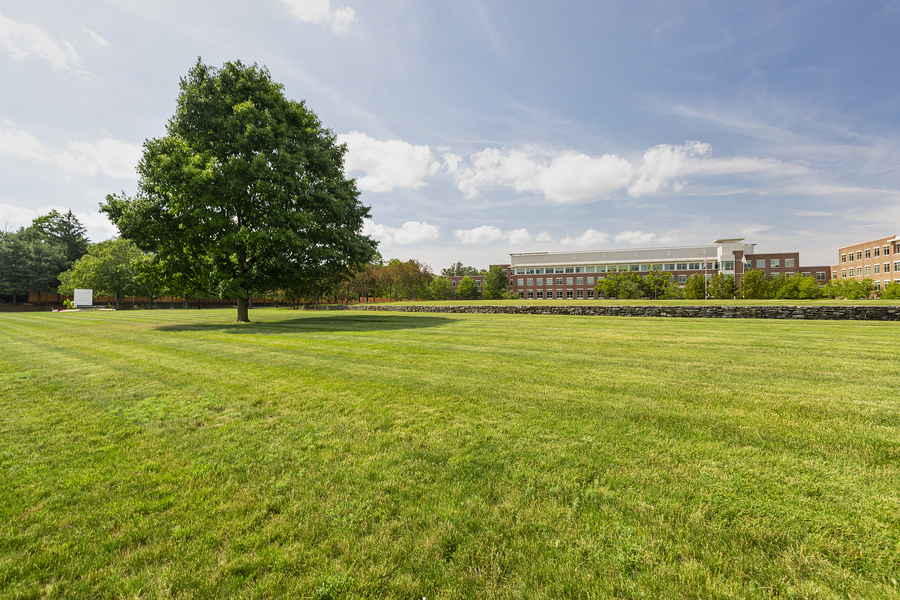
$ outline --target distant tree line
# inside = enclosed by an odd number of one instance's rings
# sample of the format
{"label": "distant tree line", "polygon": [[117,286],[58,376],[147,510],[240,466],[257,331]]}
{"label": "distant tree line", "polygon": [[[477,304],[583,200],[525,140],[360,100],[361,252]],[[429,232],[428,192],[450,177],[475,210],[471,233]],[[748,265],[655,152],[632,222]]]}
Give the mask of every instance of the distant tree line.
{"label": "distant tree line", "polygon": [[57,293],[60,274],[70,268],[87,253],[90,243],[85,236],[85,229],[71,210],[64,214],[53,210],[47,214],[34,219],[31,225],[12,232],[6,231],[0,232],[0,300],[15,303],[27,300],[29,292],[38,293],[38,303],[42,301],[43,295]]}

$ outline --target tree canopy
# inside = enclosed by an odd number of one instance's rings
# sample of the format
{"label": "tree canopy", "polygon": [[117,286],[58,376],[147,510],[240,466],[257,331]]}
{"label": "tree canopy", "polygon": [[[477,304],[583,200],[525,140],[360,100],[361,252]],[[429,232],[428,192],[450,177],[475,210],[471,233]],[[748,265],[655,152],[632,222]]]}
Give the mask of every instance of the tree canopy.
{"label": "tree canopy", "polygon": [[485,274],[485,271],[477,269],[476,267],[468,266],[464,266],[462,262],[458,261],[447,268],[441,270],[441,275],[445,277],[462,276],[475,276]]}
{"label": "tree canopy", "polygon": [[60,294],[71,295],[75,288],[93,289],[95,295],[110,296],[116,297],[116,309],[120,308],[124,296],[142,292],[138,287],[139,271],[144,254],[127,239],[109,239],[91,246],[87,254],[76,261],[72,268],[60,274]]}
{"label": "tree canopy", "polygon": [[133,240],[140,249],[153,253],[159,272],[171,289],[204,291],[221,297],[238,299],[238,321],[248,322],[248,299],[252,293],[285,288],[295,294],[314,296],[332,289],[374,256],[376,242],[361,233],[363,221],[370,210],[361,204],[355,182],[344,177],[343,160],[346,149],[302,101],[289,101],[265,68],[228,62],[218,69],[198,62],[181,81],[176,112],[168,123],[166,136],[146,141],[138,168],[139,182],[136,196],[109,195],[102,209],[118,227],[123,237]]}
{"label": "tree canopy", "polygon": [[501,299],[507,289],[507,272],[499,266],[493,265],[484,279],[484,293],[485,299]]}

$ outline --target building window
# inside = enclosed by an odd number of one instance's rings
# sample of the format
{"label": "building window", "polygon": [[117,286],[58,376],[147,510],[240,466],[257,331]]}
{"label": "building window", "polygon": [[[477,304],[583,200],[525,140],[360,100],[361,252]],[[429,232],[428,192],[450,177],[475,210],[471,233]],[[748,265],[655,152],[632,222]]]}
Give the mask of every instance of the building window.
{"label": "building window", "polygon": [[584,272],[583,267],[582,267],[579,266],[575,267],[575,273],[582,273]]}
{"label": "building window", "polygon": [[842,263],[846,263],[847,262],[846,257],[847,255],[845,254],[841,254],[840,258],[840,262]]}
{"label": "building window", "polygon": [[528,290],[528,299],[532,299],[534,298],[534,294],[533,290]]}
{"label": "building window", "polygon": [[778,272],[772,272],[769,274],[773,277],[777,277],[781,274]]}
{"label": "building window", "polygon": [[573,278],[571,277],[567,277],[566,280],[566,284],[568,285],[572,285],[573,283]]}
{"label": "building window", "polygon": [[518,278],[517,283],[518,281],[518,286],[522,286],[524,285],[524,281],[523,278]]}
{"label": "building window", "polygon": [[640,269],[640,265],[630,265],[629,268],[630,271],[634,272],[638,272]]}
{"label": "building window", "polygon": [[875,264],[874,267],[874,274],[880,274],[880,266],[879,264]]}
{"label": "building window", "polygon": [[785,259],[785,267],[787,268],[791,268],[795,266],[794,263],[795,262],[794,259]]}
{"label": "building window", "polygon": [[536,269],[535,270],[535,274],[542,274],[544,273],[544,269],[542,268],[538,268]]}
{"label": "building window", "polygon": [[664,271],[674,271],[675,269],[675,264],[673,263],[666,263],[668,264],[664,264]]}
{"label": "building window", "polygon": [[591,266],[587,266],[589,267],[585,267],[585,273],[595,273],[595,267]]}
{"label": "building window", "polygon": [[[510,287],[514,286],[514,280],[512,279],[510,279],[509,282]],[[454,281],[454,285],[455,287],[455,283]]]}
{"label": "building window", "polygon": [[838,278],[837,271],[833,271],[835,272],[832,272],[832,279],[836,279]]}
{"label": "building window", "polygon": [[565,273],[574,273],[574,267],[565,267]]}
{"label": "building window", "polygon": [[822,281],[826,280],[826,272],[816,272],[816,280],[818,281]]}
{"label": "building window", "polygon": [[869,249],[865,249],[865,257],[866,259],[870,259],[871,257],[871,250]]}
{"label": "building window", "polygon": [[773,268],[779,268],[780,266],[780,259],[771,259],[770,263],[770,267]]}
{"label": "building window", "polygon": [[605,265],[603,266],[597,266],[597,273],[605,273],[607,269]]}
{"label": "building window", "polygon": [[533,278],[528,278],[527,281],[527,285],[530,286],[534,285],[533,282]]}
{"label": "building window", "polygon": [[874,289],[876,290],[880,290],[881,288],[880,282],[879,281],[875,281],[874,284]]}
{"label": "building window", "polygon": [[571,299],[573,298],[573,294],[572,290],[566,290],[566,299]]}
{"label": "building window", "polygon": [[562,285],[563,283],[563,278],[556,278],[556,285]]}
{"label": "building window", "polygon": [[757,260],[756,263],[756,268],[761,269],[762,269],[766,267],[766,262],[763,258],[763,260]]}
{"label": "building window", "polygon": [[856,259],[857,261],[862,260],[862,252],[860,251],[856,251]]}
{"label": "building window", "polygon": [[883,248],[883,252],[885,256],[888,256],[890,253],[890,247],[889,245],[885,245]]}
{"label": "building window", "polygon": [[847,276],[846,269],[842,269],[841,272],[841,276],[842,278],[846,278]]}
{"label": "building window", "polygon": [[690,271],[691,270],[698,270],[700,269],[700,265],[699,261],[694,263],[689,263],[688,267]]}
{"label": "building window", "polygon": [[883,264],[883,268],[885,274],[886,273],[890,272],[890,263],[887,262]]}
{"label": "building window", "polygon": [[588,295],[588,299],[594,299],[594,291],[593,289],[589,289],[587,293]]}
{"label": "building window", "polygon": [[854,253],[852,252],[851,251],[848,255],[848,260],[849,262],[853,262],[854,260]]}
{"label": "building window", "polygon": [[562,267],[556,267],[555,269],[555,273],[557,274],[561,274],[565,272],[565,269]]}
{"label": "building window", "polygon": [[516,270],[516,274],[519,275],[524,275],[525,273],[525,269],[523,268],[519,268]]}
{"label": "building window", "polygon": [[593,285],[594,283],[594,277],[588,277],[587,280],[587,284],[589,285]]}
{"label": "building window", "polygon": [[640,271],[649,271],[649,265],[645,264],[641,264],[643,265],[640,265]]}
{"label": "building window", "polygon": [[880,248],[878,247],[876,247],[872,250],[874,250],[874,257],[879,257],[880,255]]}
{"label": "building window", "polygon": [[579,285],[583,285],[583,277],[577,277],[576,280],[576,284]]}
{"label": "building window", "polygon": [[686,275],[678,275],[678,282],[679,284],[683,284],[686,283]]}
{"label": "building window", "polygon": [[863,267],[859,266],[857,267],[856,268],[856,275],[858,276],[862,276],[862,268]]}
{"label": "building window", "polygon": [[677,270],[680,271],[687,270],[687,263],[677,263]]}
{"label": "building window", "polygon": [[723,270],[726,271],[734,271],[735,269],[735,261],[723,261]]}
{"label": "building window", "polygon": [[537,294],[537,299],[543,299],[543,290],[539,290],[535,293]]}
{"label": "building window", "polygon": [[537,278],[536,281],[536,285],[540,286],[543,285],[543,278]]}
{"label": "building window", "polygon": [[900,272],[900,261],[895,261],[894,264],[894,272]]}
{"label": "building window", "polygon": [[577,290],[577,299],[582,299],[584,298],[584,294],[582,289],[578,289],[580,290]]}
{"label": "building window", "polygon": [[533,275],[535,270],[533,269],[535,268],[527,268],[525,274],[528,275]]}
{"label": "building window", "polygon": [[557,299],[563,299],[563,290],[558,290],[557,289],[556,294]]}
{"label": "building window", "polygon": [[871,275],[871,267],[870,265],[866,265],[865,268],[865,274],[867,275]]}

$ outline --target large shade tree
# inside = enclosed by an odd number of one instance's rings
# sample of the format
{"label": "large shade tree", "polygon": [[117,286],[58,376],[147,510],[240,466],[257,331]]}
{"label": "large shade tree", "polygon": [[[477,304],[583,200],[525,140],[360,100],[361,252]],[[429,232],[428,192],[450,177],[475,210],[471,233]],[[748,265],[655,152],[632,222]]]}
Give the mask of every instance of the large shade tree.
{"label": "large shade tree", "polygon": [[109,195],[103,209],[125,237],[134,241],[142,250],[153,253],[169,288],[200,291],[238,300],[238,322],[248,322],[248,300],[252,293],[284,288],[309,297],[327,292],[374,256],[376,242],[360,233],[369,209],[361,204],[355,182],[344,177],[343,160],[346,149],[303,103],[286,99],[281,85],[273,81],[265,68],[228,62],[219,69],[198,62],[181,81],[176,112],[168,123],[166,136],[146,141],[139,167],[139,187],[135,197]]}

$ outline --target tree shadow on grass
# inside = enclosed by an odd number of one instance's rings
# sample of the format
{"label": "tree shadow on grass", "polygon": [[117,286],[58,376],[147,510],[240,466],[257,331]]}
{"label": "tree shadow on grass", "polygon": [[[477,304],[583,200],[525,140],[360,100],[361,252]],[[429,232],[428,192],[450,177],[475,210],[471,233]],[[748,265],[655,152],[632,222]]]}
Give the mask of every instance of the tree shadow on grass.
{"label": "tree shadow on grass", "polygon": [[233,323],[197,323],[162,325],[155,330],[166,332],[209,332],[213,331],[237,334],[298,334],[318,332],[385,331],[426,328],[448,325],[454,320],[446,317],[429,315],[378,315],[358,314],[319,315],[267,322]]}

